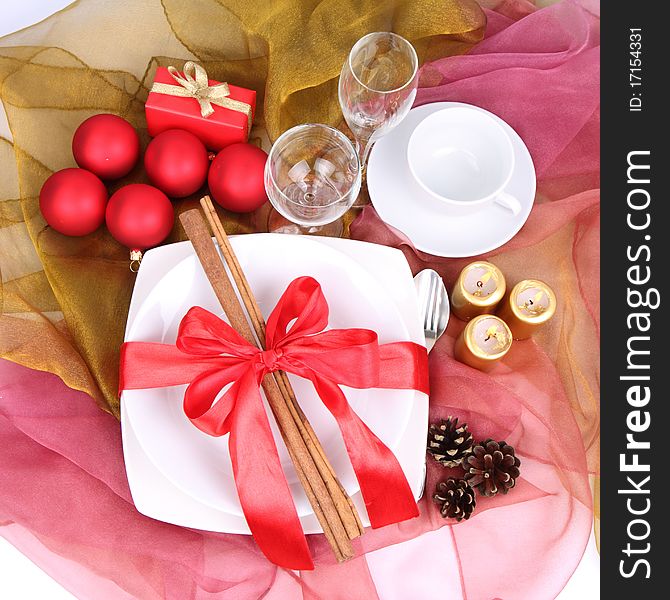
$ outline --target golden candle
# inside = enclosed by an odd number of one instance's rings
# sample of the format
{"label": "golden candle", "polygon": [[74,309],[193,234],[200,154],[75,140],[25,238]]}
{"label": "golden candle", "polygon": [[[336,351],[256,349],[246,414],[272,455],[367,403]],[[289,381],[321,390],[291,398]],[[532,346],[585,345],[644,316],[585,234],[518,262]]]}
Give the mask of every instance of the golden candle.
{"label": "golden candle", "polygon": [[503,297],[506,289],[505,279],[501,271],[494,264],[482,261],[469,264],[460,273],[453,290],[451,297],[453,312],[458,318],[467,321],[478,315],[493,313],[497,305]]}
{"label": "golden candle", "polygon": [[556,307],[556,298],[552,289],[542,281],[531,279],[527,279],[516,284],[501,304],[496,314],[506,322],[512,332],[513,338],[517,340],[526,339],[530,337],[554,315]]}
{"label": "golden candle", "polygon": [[456,341],[454,351],[456,359],[472,367],[485,371],[489,370],[495,366],[497,362],[507,354],[512,344],[512,334],[506,323],[497,316],[485,314],[474,317],[466,326]]}

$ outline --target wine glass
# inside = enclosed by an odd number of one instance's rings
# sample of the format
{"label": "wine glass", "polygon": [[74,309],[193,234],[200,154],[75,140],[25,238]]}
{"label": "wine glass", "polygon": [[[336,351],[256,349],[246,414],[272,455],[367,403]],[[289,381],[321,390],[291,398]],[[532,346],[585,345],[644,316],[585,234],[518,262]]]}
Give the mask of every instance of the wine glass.
{"label": "wine glass", "polygon": [[355,139],[361,165],[364,174],[370,150],[375,141],[389,132],[403,120],[411,108],[416,96],[418,80],[418,59],[414,47],[404,38],[391,32],[374,32],[366,35],[356,42],[342,68],[338,85],[339,101],[345,119]]}
{"label": "wine glass", "polygon": [[266,164],[264,178],[267,195],[276,212],[270,214],[267,230],[274,232],[339,236],[342,232],[341,216],[351,207],[360,190],[361,172],[358,155],[350,140],[340,131],[323,124],[307,124],[294,127],[283,133],[272,146]]}

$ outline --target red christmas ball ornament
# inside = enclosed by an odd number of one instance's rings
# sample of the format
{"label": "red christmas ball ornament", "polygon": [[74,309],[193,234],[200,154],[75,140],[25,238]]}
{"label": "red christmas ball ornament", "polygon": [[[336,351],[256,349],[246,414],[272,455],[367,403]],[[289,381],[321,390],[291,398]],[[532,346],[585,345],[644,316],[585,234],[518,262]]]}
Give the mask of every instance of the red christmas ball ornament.
{"label": "red christmas ball ornament", "polygon": [[264,184],[264,170],[268,154],[261,149],[251,144],[245,143],[236,143],[222,149],[213,160],[209,170],[208,183],[211,194],[219,205],[228,210],[235,212],[250,212],[261,206],[267,199]]}
{"label": "red christmas ball ornament", "polygon": [[68,236],[83,236],[94,232],[104,221],[108,195],[104,184],[97,176],[87,170],[76,168],[66,168],[51,175],[42,186],[39,199],[40,209],[47,223],[54,229]]}
{"label": "red christmas ball ornament", "polygon": [[144,155],[144,165],[148,176],[152,183],[170,197],[181,198],[196,192],[205,182],[209,165],[208,153],[203,143],[193,134],[184,130],[173,129],[165,131],[156,136],[149,144]]}
{"label": "red christmas ball ornament", "polygon": [[86,119],[77,129],[74,135],[72,143],[72,149],[75,160],[80,167],[87,169],[97,175],[104,180],[112,180],[120,178],[129,173],[135,165],[139,157],[140,149],[139,137],[131,124],[121,117],[111,114],[99,114]]}
{"label": "red christmas ball ornament", "polygon": [[[142,250],[155,246],[164,240],[170,232],[174,223],[174,214],[172,204],[165,194],[156,188],[146,184],[130,184],[121,188],[114,193],[109,200],[106,211],[106,223],[110,232],[115,239],[133,251]],[[139,260],[138,255],[133,258]]]}

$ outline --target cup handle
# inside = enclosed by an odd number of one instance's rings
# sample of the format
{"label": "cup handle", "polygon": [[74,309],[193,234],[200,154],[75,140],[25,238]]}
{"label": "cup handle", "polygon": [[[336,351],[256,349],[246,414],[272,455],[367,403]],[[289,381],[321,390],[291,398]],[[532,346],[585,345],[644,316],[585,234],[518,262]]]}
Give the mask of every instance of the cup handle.
{"label": "cup handle", "polygon": [[516,216],[521,210],[521,205],[518,199],[510,194],[502,192],[495,198],[495,202],[512,212]]}

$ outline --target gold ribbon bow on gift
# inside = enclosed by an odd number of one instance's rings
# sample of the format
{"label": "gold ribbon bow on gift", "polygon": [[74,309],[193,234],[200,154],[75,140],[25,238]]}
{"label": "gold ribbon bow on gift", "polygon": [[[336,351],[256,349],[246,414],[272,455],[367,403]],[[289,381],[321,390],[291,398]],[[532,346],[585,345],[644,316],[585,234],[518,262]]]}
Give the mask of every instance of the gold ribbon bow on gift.
{"label": "gold ribbon bow on gift", "polygon": [[173,66],[168,66],[168,71],[178,85],[167,84],[154,82],[151,91],[172,96],[193,98],[198,101],[202,117],[207,118],[212,115],[214,111],[212,104],[240,112],[247,116],[247,127],[249,132],[252,122],[252,110],[249,104],[230,98],[229,85],[225,82],[210,86],[208,77],[205,68],[189,60],[183,67],[183,75]]}

